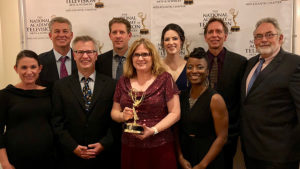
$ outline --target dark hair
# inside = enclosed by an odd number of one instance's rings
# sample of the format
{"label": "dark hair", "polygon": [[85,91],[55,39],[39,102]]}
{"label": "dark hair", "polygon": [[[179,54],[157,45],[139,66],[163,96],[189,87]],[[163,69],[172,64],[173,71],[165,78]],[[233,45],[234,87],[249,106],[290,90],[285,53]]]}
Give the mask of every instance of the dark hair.
{"label": "dark hair", "polygon": [[169,23],[171,24],[166,25],[162,32],[161,37],[161,47],[164,48],[164,45],[163,45],[165,33],[170,30],[172,30],[176,32],[177,32],[178,36],[179,35],[181,42],[182,40],[181,49],[183,45],[185,40],[185,37],[183,29],[178,25],[174,23]]}
{"label": "dark hair", "polygon": [[204,59],[208,65],[208,57],[206,51],[201,47],[197,47],[199,48],[194,48],[192,52],[190,54],[188,58],[188,59],[191,58]]}
{"label": "dark hair", "polygon": [[216,18],[212,17],[212,19],[211,17],[205,26],[204,29],[204,35],[208,34],[207,33],[207,31],[209,24],[211,24],[213,22],[218,22],[222,24],[224,32],[227,36],[228,32],[228,28],[224,22],[223,19],[219,18]]}
{"label": "dark hair", "polygon": [[131,26],[130,22],[126,19],[122,17],[114,17],[113,19],[109,21],[109,32],[111,32],[111,26],[115,23],[121,23],[125,25],[127,30],[127,33],[130,33],[131,31]]}
{"label": "dark hair", "polygon": [[38,58],[38,55],[34,52],[30,50],[23,50],[19,52],[16,59],[16,63],[15,66],[18,66],[19,59],[20,60],[25,57],[32,58],[37,61],[37,62],[40,67],[40,62]]}

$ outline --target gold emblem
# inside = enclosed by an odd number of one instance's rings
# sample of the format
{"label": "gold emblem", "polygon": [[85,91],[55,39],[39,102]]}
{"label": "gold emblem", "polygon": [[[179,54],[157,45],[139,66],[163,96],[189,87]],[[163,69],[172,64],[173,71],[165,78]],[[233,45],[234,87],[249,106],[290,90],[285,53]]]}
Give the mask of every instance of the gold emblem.
{"label": "gold emblem", "polygon": [[237,26],[236,18],[238,15],[239,11],[235,11],[235,9],[231,8],[229,11],[229,12],[233,17],[234,26],[231,27],[231,31],[233,32],[237,32],[240,31],[240,26]]}
{"label": "gold emblem", "polygon": [[149,31],[146,27],[144,23],[144,22],[146,18],[146,14],[145,13],[145,17],[143,13],[144,12],[139,12],[138,15],[139,18],[141,18],[141,22],[143,27],[144,28],[140,29],[140,34],[148,34],[149,32]]}

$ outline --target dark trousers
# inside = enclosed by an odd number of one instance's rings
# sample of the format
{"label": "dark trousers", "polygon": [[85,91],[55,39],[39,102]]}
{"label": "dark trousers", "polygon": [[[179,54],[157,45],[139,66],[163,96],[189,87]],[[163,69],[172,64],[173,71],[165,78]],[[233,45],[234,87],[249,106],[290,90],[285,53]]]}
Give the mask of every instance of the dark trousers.
{"label": "dark trousers", "polygon": [[273,162],[261,160],[255,159],[248,156],[244,154],[244,158],[246,166],[246,169],[299,169],[299,161],[293,162],[283,162],[285,163],[277,162]]}
{"label": "dark trousers", "polygon": [[238,136],[238,135],[234,136],[229,136],[227,142],[224,146],[223,148],[224,156],[224,160],[225,164],[224,165],[225,169],[233,169],[233,159],[235,155],[237,150]]}

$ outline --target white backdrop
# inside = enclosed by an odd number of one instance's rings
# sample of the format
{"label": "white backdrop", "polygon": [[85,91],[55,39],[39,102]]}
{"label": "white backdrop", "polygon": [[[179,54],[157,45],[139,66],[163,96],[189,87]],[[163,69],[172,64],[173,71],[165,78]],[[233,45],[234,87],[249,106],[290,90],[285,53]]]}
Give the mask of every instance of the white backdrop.
{"label": "white backdrop", "polygon": [[[253,41],[253,30],[256,22],[263,17],[274,17],[278,19],[284,34],[285,40],[283,48],[288,51],[292,51],[293,6],[293,0],[193,0],[193,4],[187,5],[184,4],[186,0],[101,0],[105,7],[96,9],[95,5],[99,0],[20,0],[22,12],[21,12],[23,24],[22,28],[23,32],[23,48],[34,50],[38,53],[50,50],[52,46],[48,36],[49,31],[48,24],[52,17],[57,16],[62,16],[67,18],[72,22],[73,28],[74,36],[87,34],[99,41],[99,46],[102,46],[101,50],[102,53],[111,49],[112,45],[109,39],[108,32],[109,34],[108,23],[111,18],[121,16],[126,18],[131,22],[133,37],[131,41],[142,36],[151,39],[154,44],[160,49],[160,38],[163,27],[170,23],[177,23],[184,29],[189,46],[190,52],[195,47],[201,46],[207,49],[203,34],[203,28],[206,22],[213,16],[220,17],[224,19],[229,29],[234,26],[233,15],[236,15],[235,19],[237,23],[236,25],[240,27],[240,31],[230,33],[225,45],[228,49],[248,57],[254,56],[256,53]],[[143,27],[141,21],[143,17],[145,26],[149,30],[149,34],[140,34],[140,31]],[[187,54],[187,50],[183,49],[183,55]],[[138,14],[142,11],[142,16]],[[233,14],[230,10],[234,10]]]}

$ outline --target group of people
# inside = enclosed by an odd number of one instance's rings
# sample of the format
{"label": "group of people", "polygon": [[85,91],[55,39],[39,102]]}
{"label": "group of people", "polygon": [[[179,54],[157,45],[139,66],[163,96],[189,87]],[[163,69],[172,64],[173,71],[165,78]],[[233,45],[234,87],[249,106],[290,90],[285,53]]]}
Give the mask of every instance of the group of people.
{"label": "group of people", "polygon": [[[98,55],[96,41],[90,36],[77,36],[73,40],[72,23],[64,17],[54,17],[49,24],[49,37],[53,43],[53,49],[39,55],[29,50],[23,50],[18,54],[14,68],[22,81],[14,85],[9,85],[0,92],[0,162],[3,169],[33,169],[37,168],[54,169],[166,169],[232,169],[239,135],[241,139],[246,169],[298,169],[300,156],[300,81],[300,57],[284,51],[281,47],[284,39],[279,26],[275,18],[264,18],[257,22],[253,35],[258,54],[250,60],[225,48],[223,43],[227,40],[228,29],[222,19],[211,17],[204,29],[204,38],[209,47],[207,51],[200,47],[194,49],[186,59],[180,55],[185,39],[184,31],[179,25],[172,23],[165,26],[161,36],[161,44],[166,56],[162,59],[153,43],[146,38],[137,39],[128,47],[132,35],[130,22],[121,17],[113,18],[109,23],[109,36],[113,45],[113,49],[103,54]],[[121,126],[136,123],[142,133],[124,132]]]}

